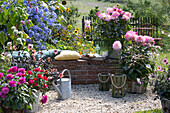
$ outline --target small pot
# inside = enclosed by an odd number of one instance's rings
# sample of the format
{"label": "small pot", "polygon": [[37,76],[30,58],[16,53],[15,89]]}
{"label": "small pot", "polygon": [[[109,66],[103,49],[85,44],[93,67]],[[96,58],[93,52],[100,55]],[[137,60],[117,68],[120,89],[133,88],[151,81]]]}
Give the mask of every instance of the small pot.
{"label": "small pot", "polygon": [[170,100],[166,98],[162,98],[161,101],[163,113],[170,113]]}

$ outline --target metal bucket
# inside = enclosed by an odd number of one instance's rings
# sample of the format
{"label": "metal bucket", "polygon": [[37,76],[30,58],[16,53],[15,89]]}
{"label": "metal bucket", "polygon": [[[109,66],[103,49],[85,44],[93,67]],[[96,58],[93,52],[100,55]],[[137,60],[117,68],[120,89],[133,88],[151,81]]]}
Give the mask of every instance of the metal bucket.
{"label": "metal bucket", "polygon": [[56,86],[53,80],[52,84],[57,92],[58,92],[58,99],[63,100],[67,99],[71,97],[71,75],[69,70],[68,69],[64,69],[62,72],[63,76],[66,71],[69,75],[69,78],[62,78],[57,80],[57,84]]}

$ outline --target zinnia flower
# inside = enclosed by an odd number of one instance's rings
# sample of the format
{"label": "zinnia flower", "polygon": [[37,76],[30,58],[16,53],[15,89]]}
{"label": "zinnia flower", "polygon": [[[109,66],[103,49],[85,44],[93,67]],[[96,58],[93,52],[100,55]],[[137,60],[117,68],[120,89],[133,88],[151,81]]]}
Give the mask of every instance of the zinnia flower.
{"label": "zinnia flower", "polygon": [[168,62],[168,60],[167,59],[163,59],[163,62],[166,66]]}
{"label": "zinnia flower", "polygon": [[17,66],[13,66],[12,68],[11,66],[11,72],[13,73],[17,72],[17,68],[18,70]]}
{"label": "zinnia flower", "polygon": [[40,72],[44,72],[43,68],[42,70],[41,68]]}
{"label": "zinnia flower", "polygon": [[33,71],[37,72],[41,69],[38,68],[35,68]]}
{"label": "zinnia flower", "polygon": [[141,83],[140,78],[137,78],[137,81],[140,85]]}
{"label": "zinnia flower", "polygon": [[42,78],[45,80],[47,80],[47,77],[45,76]]}
{"label": "zinnia flower", "polygon": [[25,78],[24,77],[20,77],[19,80],[19,81],[21,84],[25,83]]}
{"label": "zinnia flower", "polygon": [[31,71],[27,71],[28,76],[29,75],[32,75],[32,72]]}
{"label": "zinnia flower", "polygon": [[2,87],[2,92],[1,90],[2,94],[7,94],[9,92],[9,88],[7,87]]}
{"label": "zinnia flower", "polygon": [[42,78],[42,75],[40,74],[37,75],[38,78]]}
{"label": "zinnia flower", "polygon": [[47,95],[44,95],[41,100],[42,104],[45,104],[46,103],[48,98],[47,99]]}
{"label": "zinnia flower", "polygon": [[31,50],[33,49],[33,44],[28,44],[28,49]]}
{"label": "zinnia flower", "polygon": [[158,69],[156,70],[161,71],[162,70],[161,66],[157,66]]}
{"label": "zinnia flower", "polygon": [[31,78],[28,82],[29,84],[33,84],[33,80]]}
{"label": "zinnia flower", "polygon": [[100,12],[99,10],[96,14],[99,18],[100,15]]}
{"label": "zinnia flower", "polygon": [[18,69],[19,73],[25,74],[23,73],[25,73],[25,69],[24,68],[20,68]]}
{"label": "zinnia flower", "polygon": [[24,74],[20,73],[18,73],[14,76],[22,76]]}
{"label": "zinnia flower", "polygon": [[0,80],[3,76],[4,77],[2,72],[1,74],[0,72]]}
{"label": "zinnia flower", "polygon": [[34,78],[34,81],[37,81],[37,78]]}
{"label": "zinnia flower", "polygon": [[15,87],[15,81],[9,81],[9,86],[11,87]]}
{"label": "zinnia flower", "polygon": [[37,85],[36,81],[35,83],[33,83],[34,86],[38,86]]}
{"label": "zinnia flower", "polygon": [[47,84],[43,84],[45,85],[42,87],[47,88]]}
{"label": "zinnia flower", "polygon": [[6,77],[7,80],[9,80],[13,79],[13,75],[12,74],[8,74]]}
{"label": "zinnia flower", "polygon": [[119,42],[121,41],[116,41],[112,44],[114,45],[112,46],[115,51],[120,51],[122,47],[121,43]]}

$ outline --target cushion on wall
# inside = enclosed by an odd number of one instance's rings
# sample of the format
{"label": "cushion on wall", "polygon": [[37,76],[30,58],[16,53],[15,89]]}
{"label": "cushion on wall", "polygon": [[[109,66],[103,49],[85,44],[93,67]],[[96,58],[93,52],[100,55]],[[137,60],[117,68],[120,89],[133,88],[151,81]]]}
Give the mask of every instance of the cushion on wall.
{"label": "cushion on wall", "polygon": [[80,58],[81,56],[78,52],[74,51],[67,50],[63,50],[62,52],[61,50],[61,53],[55,57],[55,60],[75,60]]}

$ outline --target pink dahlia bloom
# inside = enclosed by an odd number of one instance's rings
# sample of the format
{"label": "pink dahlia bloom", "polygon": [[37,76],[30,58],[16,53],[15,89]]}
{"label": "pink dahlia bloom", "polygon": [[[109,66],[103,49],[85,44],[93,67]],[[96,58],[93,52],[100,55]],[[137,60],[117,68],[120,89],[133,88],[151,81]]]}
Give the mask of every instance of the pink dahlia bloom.
{"label": "pink dahlia bloom", "polygon": [[136,37],[135,36],[135,41],[138,43],[144,43],[145,41],[145,37],[140,35]]}
{"label": "pink dahlia bloom", "polygon": [[119,12],[115,11],[112,13],[113,18],[114,17],[117,17],[121,14]]}
{"label": "pink dahlia bloom", "polygon": [[99,10],[96,14],[99,18],[100,15],[100,12]]}
{"label": "pink dahlia bloom", "polygon": [[19,73],[25,74],[23,73],[25,73],[25,69],[24,68],[20,68],[18,69]]}
{"label": "pink dahlia bloom", "polygon": [[45,104],[47,101],[48,100],[47,95],[44,95],[41,100],[42,104]]}
{"label": "pink dahlia bloom", "polygon": [[4,77],[2,72],[1,74],[0,72],[0,80],[3,76]]}
{"label": "pink dahlia bloom", "polygon": [[28,82],[29,84],[33,84],[33,80],[31,78]]}
{"label": "pink dahlia bloom", "polygon": [[122,17],[122,19],[126,20],[127,22],[130,18],[126,15],[124,14]]}
{"label": "pink dahlia bloom", "polygon": [[137,32],[129,31],[125,34],[125,39],[129,41],[134,41],[137,36],[138,36]]}
{"label": "pink dahlia bloom", "polygon": [[13,79],[13,75],[12,74],[8,74],[6,77],[7,80],[9,80]]}
{"label": "pink dahlia bloom", "polygon": [[112,46],[115,51],[120,51],[122,47],[121,43],[119,42],[121,41],[116,41],[112,44],[114,45]]}
{"label": "pink dahlia bloom", "polygon": [[117,9],[117,13],[118,12],[121,14],[123,14],[123,10],[121,9]]}
{"label": "pink dahlia bloom", "polygon": [[137,78],[137,81],[140,85],[141,83],[140,78]]}
{"label": "pink dahlia bloom", "polygon": [[106,21],[110,21],[111,20],[111,16],[110,15],[106,15],[105,20]]}
{"label": "pink dahlia bloom", "polygon": [[9,88],[7,87],[2,87],[2,92],[1,90],[2,94],[7,94],[9,92]]}
{"label": "pink dahlia bloom", "polygon": [[19,80],[19,81],[21,84],[25,83],[25,78],[24,77],[20,77]]}
{"label": "pink dahlia bloom", "polygon": [[107,8],[106,12],[107,11],[108,14],[109,12],[111,14],[113,12],[113,8]]}
{"label": "pink dahlia bloom", "polygon": [[33,44],[28,44],[28,49],[31,50],[33,49]]}
{"label": "pink dahlia bloom", "polygon": [[11,87],[15,87],[15,81],[9,81],[9,86]]}
{"label": "pink dahlia bloom", "polygon": [[130,18],[129,19],[131,18],[131,13],[129,12],[125,12],[124,15],[125,15]]}
{"label": "pink dahlia bloom", "polygon": [[104,20],[106,16],[106,14],[105,13],[101,13],[99,17],[101,20]]}
{"label": "pink dahlia bloom", "polygon": [[13,73],[17,72],[18,69],[17,66],[15,66],[11,67],[8,71],[8,73]]}
{"label": "pink dahlia bloom", "polygon": [[118,8],[114,6],[113,9],[113,11],[117,11],[118,9]]}

